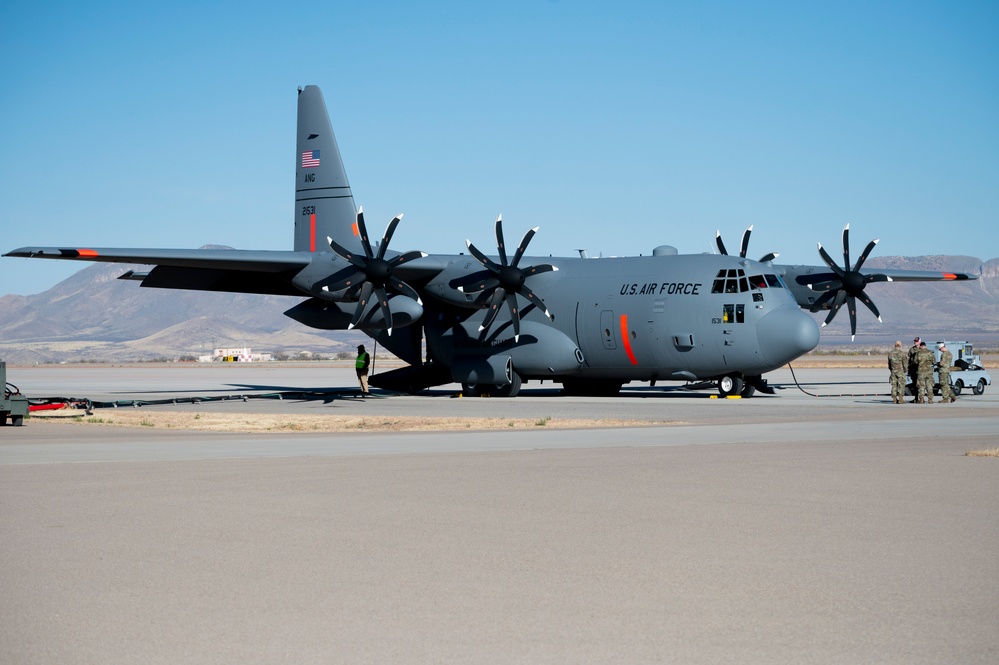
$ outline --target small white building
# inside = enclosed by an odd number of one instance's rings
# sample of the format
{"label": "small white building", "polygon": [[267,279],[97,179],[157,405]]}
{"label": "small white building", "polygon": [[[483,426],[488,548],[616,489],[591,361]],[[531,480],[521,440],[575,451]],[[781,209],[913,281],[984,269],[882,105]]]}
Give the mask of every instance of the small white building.
{"label": "small white building", "polygon": [[243,347],[239,348],[218,348],[214,350],[212,354],[199,356],[199,362],[264,362],[272,360],[272,354],[268,353],[253,353],[249,347]]}

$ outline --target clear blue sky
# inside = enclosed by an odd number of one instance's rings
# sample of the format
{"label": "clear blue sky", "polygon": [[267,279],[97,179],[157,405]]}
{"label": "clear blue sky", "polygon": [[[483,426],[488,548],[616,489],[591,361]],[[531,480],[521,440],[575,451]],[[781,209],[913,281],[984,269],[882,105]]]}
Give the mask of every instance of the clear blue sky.
{"label": "clear blue sky", "polygon": [[[493,244],[493,219],[503,213],[508,241],[537,224],[531,254],[635,255],[669,243],[686,252],[710,251],[717,228],[734,249],[745,226],[755,224],[751,254],[780,251],[779,263],[819,264],[816,240],[839,254],[841,229],[850,222],[855,258],[869,238],[882,239],[875,255],[966,254],[987,260],[999,256],[999,2],[579,2],[574,1],[294,3],[245,2],[7,2],[0,5],[0,251],[31,245],[83,247],[197,247],[210,242],[248,249],[291,249],[297,87],[317,83],[324,92],[356,200],[378,230],[398,211],[406,214],[392,247],[447,253],[463,252],[466,237],[482,248]],[[40,293],[87,264],[0,258],[0,293]]]}

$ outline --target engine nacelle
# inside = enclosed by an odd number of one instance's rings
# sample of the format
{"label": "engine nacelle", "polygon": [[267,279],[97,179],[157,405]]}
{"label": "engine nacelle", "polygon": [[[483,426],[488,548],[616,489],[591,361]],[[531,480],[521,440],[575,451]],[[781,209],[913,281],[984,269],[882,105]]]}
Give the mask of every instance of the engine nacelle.
{"label": "engine nacelle", "polygon": [[454,381],[460,383],[492,385],[510,385],[513,380],[513,364],[510,355],[500,355],[484,356],[479,355],[475,356],[460,356],[455,358],[451,365],[451,374]]}

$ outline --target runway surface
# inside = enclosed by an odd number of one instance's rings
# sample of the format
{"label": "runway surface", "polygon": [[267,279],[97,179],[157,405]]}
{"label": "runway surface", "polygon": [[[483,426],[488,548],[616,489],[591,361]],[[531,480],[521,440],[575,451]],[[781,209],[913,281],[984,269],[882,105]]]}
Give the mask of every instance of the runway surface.
{"label": "runway surface", "polygon": [[[999,658],[999,492],[999,458],[965,457],[966,451],[999,446],[999,390],[945,405],[892,405],[882,370],[801,370],[796,377],[815,398],[796,388],[787,370],[770,375],[778,395],[726,401],[669,387],[628,387],[619,398],[563,398],[549,385],[528,384],[517,399],[454,399],[455,385],[426,395],[357,400],[349,369],[260,365],[219,367],[8,367],[8,379],[30,396],[86,396],[99,402],[232,395],[227,401],[141,407],[279,413],[522,417],[609,418],[648,421],[645,427],[602,429],[363,434],[237,434],[113,428],[31,419],[25,427],[0,429],[0,520],[4,553],[0,574],[0,661],[15,663],[169,662],[220,663],[402,662],[993,663]],[[312,397],[242,400],[240,396],[296,392]]]}

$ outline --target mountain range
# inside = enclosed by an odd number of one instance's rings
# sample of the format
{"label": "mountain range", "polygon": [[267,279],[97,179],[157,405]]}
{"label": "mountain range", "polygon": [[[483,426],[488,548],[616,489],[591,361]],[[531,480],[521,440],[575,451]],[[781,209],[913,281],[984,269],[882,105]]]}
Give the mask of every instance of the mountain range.
{"label": "mountain range", "polygon": [[[322,331],[308,328],[282,315],[299,300],[289,297],[140,288],[135,282],[117,279],[129,268],[145,271],[145,267],[116,264],[92,264],[43,293],[27,296],[7,295],[0,298],[0,359],[17,364],[64,362],[125,362],[183,358],[207,354],[216,348],[249,346],[255,351],[292,356],[352,354],[356,345],[370,339],[360,331]],[[907,345],[915,334],[927,339],[969,340],[981,348],[999,347],[999,258],[986,261],[966,256],[893,256],[868,259],[865,267],[966,272],[980,276],[978,280],[961,282],[874,283],[866,291],[882,314],[883,324],[858,303],[858,337],[851,343],[848,313],[842,310],[828,327],[822,329],[820,349],[848,346],[859,347],[884,346],[899,338]],[[826,317],[825,311],[814,315],[820,324]]]}

